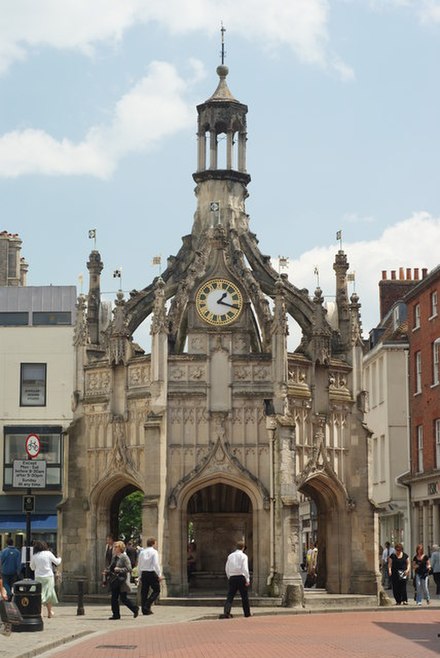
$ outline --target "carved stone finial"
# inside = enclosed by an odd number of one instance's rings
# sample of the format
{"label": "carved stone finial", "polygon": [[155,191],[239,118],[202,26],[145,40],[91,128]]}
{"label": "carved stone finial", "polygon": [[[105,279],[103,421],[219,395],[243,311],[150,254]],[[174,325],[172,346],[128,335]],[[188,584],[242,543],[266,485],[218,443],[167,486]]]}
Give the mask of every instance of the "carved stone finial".
{"label": "carved stone finial", "polygon": [[156,283],[154,294],[155,297],[153,307],[153,313],[150,334],[153,335],[162,332],[168,333],[167,324],[167,319],[165,301],[166,303],[165,294],[165,283],[161,277],[159,277]]}
{"label": "carved stone finial", "polygon": [[88,334],[87,330],[86,311],[86,299],[85,295],[81,294],[77,299],[76,310],[77,308],[76,323],[74,329],[73,343],[75,346],[84,345],[87,343]]}
{"label": "carved stone finial", "polygon": [[123,363],[127,363],[129,356],[129,351],[128,347],[131,339],[126,313],[124,295],[122,291],[118,291],[113,312],[114,318],[109,330],[108,351],[109,363],[116,365]]}

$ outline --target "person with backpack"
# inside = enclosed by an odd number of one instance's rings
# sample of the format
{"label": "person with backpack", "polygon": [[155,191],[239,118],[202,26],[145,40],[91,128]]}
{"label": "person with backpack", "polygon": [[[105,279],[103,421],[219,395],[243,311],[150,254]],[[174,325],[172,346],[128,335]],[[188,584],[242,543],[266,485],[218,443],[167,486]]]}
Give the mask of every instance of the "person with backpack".
{"label": "person with backpack", "polygon": [[14,545],[13,538],[8,538],[6,547],[0,554],[1,570],[3,578],[3,584],[7,593],[8,601],[12,600],[12,588],[14,584],[20,577],[21,559],[21,553]]}

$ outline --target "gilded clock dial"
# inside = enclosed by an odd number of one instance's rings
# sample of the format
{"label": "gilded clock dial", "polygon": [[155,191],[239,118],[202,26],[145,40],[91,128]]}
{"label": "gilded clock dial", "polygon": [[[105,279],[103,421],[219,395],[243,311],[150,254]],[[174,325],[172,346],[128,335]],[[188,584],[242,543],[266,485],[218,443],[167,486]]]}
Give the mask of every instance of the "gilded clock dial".
{"label": "gilded clock dial", "polygon": [[219,326],[226,325],[236,320],[240,314],[243,306],[243,301],[241,293],[238,287],[229,280],[221,278],[215,278],[205,282],[199,289],[196,295],[196,306],[199,316],[209,324]]}

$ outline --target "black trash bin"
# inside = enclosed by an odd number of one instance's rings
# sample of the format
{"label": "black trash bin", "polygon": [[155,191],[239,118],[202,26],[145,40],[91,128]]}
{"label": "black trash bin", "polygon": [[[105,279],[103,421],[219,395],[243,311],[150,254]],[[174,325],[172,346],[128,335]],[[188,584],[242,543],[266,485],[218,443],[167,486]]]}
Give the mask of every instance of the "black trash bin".
{"label": "black trash bin", "polygon": [[13,626],[13,632],[26,632],[41,631],[44,627],[41,612],[42,607],[41,598],[41,583],[28,579],[15,582],[13,586],[13,599],[21,613],[24,622]]}

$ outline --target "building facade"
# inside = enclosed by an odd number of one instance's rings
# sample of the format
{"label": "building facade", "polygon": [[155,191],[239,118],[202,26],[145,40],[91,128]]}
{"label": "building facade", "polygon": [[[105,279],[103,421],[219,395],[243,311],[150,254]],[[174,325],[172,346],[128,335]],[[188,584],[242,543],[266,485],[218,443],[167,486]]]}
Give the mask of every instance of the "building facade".
{"label": "building facade", "polygon": [[[44,461],[46,466],[45,486],[31,491],[35,498],[35,505],[31,517],[32,539],[43,538],[55,547],[58,538],[57,505],[61,503],[65,473],[64,460],[64,433],[72,421],[71,394],[74,370],[73,329],[76,319],[76,288],[72,286],[25,286],[25,279],[17,275],[24,263],[20,255],[21,241],[18,236],[5,233],[0,234],[0,270],[9,275],[1,280],[7,283],[0,287],[0,429],[3,447],[1,455],[2,465],[0,473],[0,541],[4,544],[7,537],[12,536],[19,547],[25,544],[26,518],[22,500],[28,490],[14,486],[14,462],[28,459],[25,444],[27,435],[37,434],[42,448],[36,459]],[[9,235],[11,244],[7,244]]]}
{"label": "building facade", "polygon": [[434,543],[440,543],[440,372],[439,368],[440,346],[440,325],[438,301],[440,296],[440,266],[428,273],[424,272],[425,276],[406,296],[408,311],[409,335],[409,386],[410,414],[411,474],[402,480],[410,487],[412,514],[412,539],[413,547],[421,541],[427,550]]}
{"label": "building facade", "polygon": [[364,358],[364,387],[368,392],[368,411],[366,415],[367,424],[373,434],[370,439],[371,453],[371,496],[379,511],[379,539],[382,547],[387,540],[393,544],[400,541],[408,552],[411,548],[409,489],[400,482],[400,477],[409,473],[410,465],[408,388],[408,359],[409,347],[407,309],[404,299],[407,293],[419,283],[419,270],[400,268],[399,273],[382,271],[382,279],[379,283],[380,323],[370,331],[369,349]]}
{"label": "building facade", "polygon": [[[100,277],[103,265],[100,253],[92,250],[88,264],[90,276],[88,295],[79,299],[75,341],[77,358],[73,422],[69,429],[67,482],[60,513],[64,587],[75,591],[75,577],[86,574],[91,592],[99,587],[106,533],[118,534],[117,509],[122,498],[135,489],[143,492],[143,536],[157,536],[165,575],[162,593],[177,596],[189,593],[186,565],[189,528],[197,546],[197,582],[223,580],[225,559],[237,539],[246,539],[254,594],[280,596],[286,605],[302,604],[303,591],[299,565],[302,560],[301,532],[299,520],[300,493],[310,497],[316,505],[319,554],[319,584],[331,592],[376,593],[378,588],[376,514],[368,493],[368,432],[364,424],[365,396],[362,387],[362,344],[358,297],[347,295],[347,257],[341,249],[335,256],[336,313],[330,325],[319,287],[312,298],[274,270],[250,229],[245,206],[250,178],[246,168],[247,107],[232,96],[226,81],[227,67],[218,66],[219,83],[213,95],[198,107],[198,149],[195,175],[197,206],[191,231],[161,276],[126,300],[120,291],[115,302],[112,324],[104,331],[100,321],[101,306]],[[287,314],[300,324],[302,342],[294,353],[287,352]],[[133,333],[145,320],[151,323],[151,353],[146,354],[133,340]]]}

